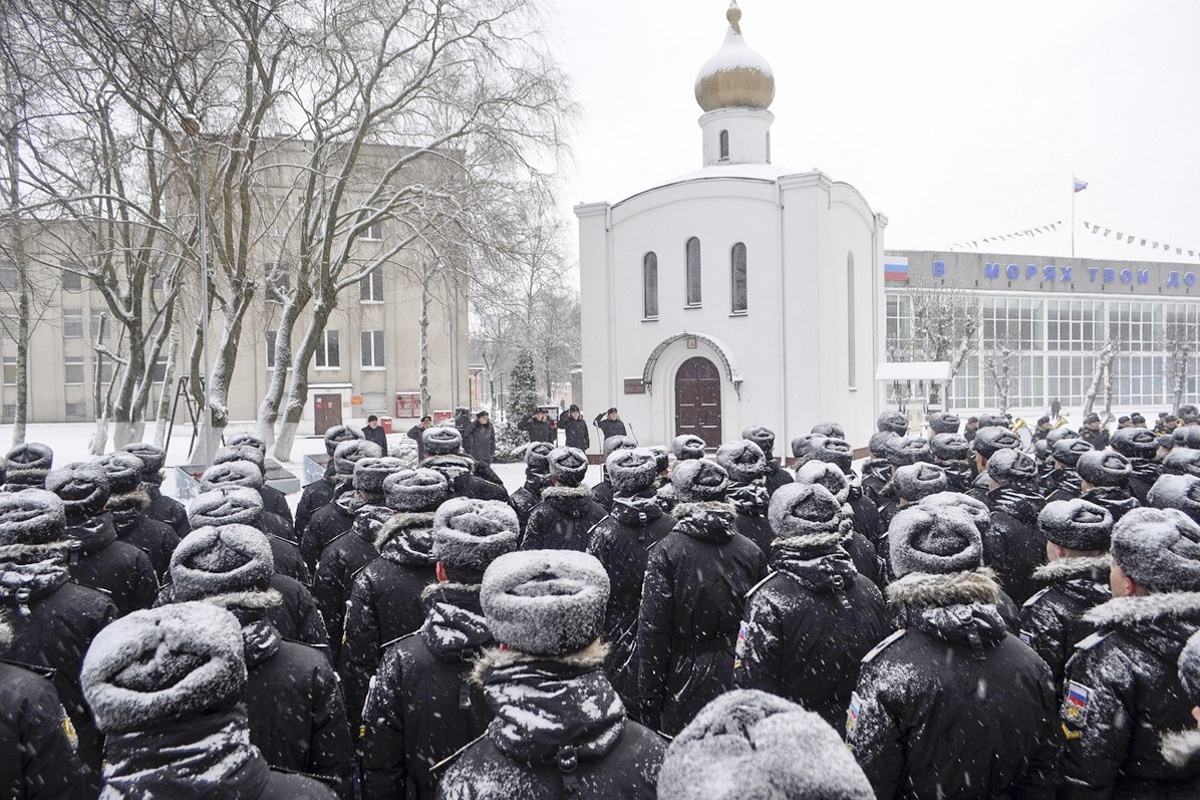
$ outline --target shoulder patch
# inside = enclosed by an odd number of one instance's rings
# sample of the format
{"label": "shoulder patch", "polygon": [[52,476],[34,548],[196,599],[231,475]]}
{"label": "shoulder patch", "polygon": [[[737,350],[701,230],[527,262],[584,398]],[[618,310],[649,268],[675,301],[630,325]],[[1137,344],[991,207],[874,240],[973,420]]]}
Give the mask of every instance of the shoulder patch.
{"label": "shoulder patch", "polygon": [[863,664],[868,664],[887,648],[904,636],[907,629],[899,629],[887,637],[883,640],[864,656],[861,662]]}
{"label": "shoulder patch", "polygon": [[1036,604],[1052,587],[1045,587],[1026,600],[1021,607],[1028,608]]}
{"label": "shoulder patch", "polygon": [[1104,640],[1110,634],[1107,632],[1096,632],[1078,642],[1074,646],[1076,650],[1086,651],[1094,648]]}
{"label": "shoulder patch", "polygon": [[1062,719],[1067,726],[1076,730],[1086,725],[1088,708],[1090,697],[1095,691],[1090,687],[1074,681],[1068,681],[1065,690],[1065,694],[1062,705]]}
{"label": "shoulder patch", "polygon": [[855,692],[852,693],[847,713],[846,726],[846,737],[847,741],[853,741],[854,735],[862,704],[861,697]]}
{"label": "shoulder patch", "polygon": [[771,571],[761,580],[753,586],[745,593],[744,598],[748,599],[759,589],[778,574],[778,571]]}

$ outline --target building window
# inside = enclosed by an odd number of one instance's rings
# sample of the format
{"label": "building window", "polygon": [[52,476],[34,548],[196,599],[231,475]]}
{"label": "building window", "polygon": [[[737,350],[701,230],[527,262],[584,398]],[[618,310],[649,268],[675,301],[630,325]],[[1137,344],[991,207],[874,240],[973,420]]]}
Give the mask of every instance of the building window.
{"label": "building window", "polygon": [[318,345],[316,353],[316,367],[322,369],[335,369],[340,368],[340,355],[338,330],[328,330],[323,331],[321,340]]}
{"label": "building window", "polygon": [[84,356],[66,356],[64,362],[64,384],[84,384]]}
{"label": "building window", "polygon": [[83,313],[81,308],[64,308],[62,312],[62,330],[64,338],[82,338],[84,334]]}
{"label": "building window", "polygon": [[643,316],[647,319],[656,319],[659,313],[658,292],[658,268],[656,252],[649,252],[644,255],[643,262]]}
{"label": "building window", "polygon": [[382,221],[376,220],[367,225],[361,235],[363,240],[370,241],[381,241],[383,237]]}
{"label": "building window", "polygon": [[363,302],[383,302],[383,269],[382,265],[377,265],[360,280],[360,300]]}
{"label": "building window", "polygon": [[729,157],[729,134],[727,130],[721,130],[719,136],[719,158],[726,161]]}
{"label": "building window", "polygon": [[731,311],[736,314],[745,313],[748,307],[747,286],[747,261],[746,246],[739,242],[734,245],[731,250]]}
{"label": "building window", "polygon": [[698,306],[702,303],[701,284],[701,255],[700,240],[695,237],[687,239],[686,246],[686,305],[691,306]]}
{"label": "building window", "polygon": [[853,253],[849,252],[847,256],[847,332],[849,388],[856,388],[856,326],[855,313],[856,309],[855,292],[855,274]]}
{"label": "building window", "polygon": [[14,424],[16,415],[16,404],[11,404],[5,403],[0,410],[0,416],[2,416],[0,423],[7,424]]}
{"label": "building window", "polygon": [[87,414],[87,404],[84,402],[67,402],[65,405],[65,414],[68,419],[79,419],[86,418]]}
{"label": "building window", "polygon": [[266,364],[268,369],[275,369],[275,353],[277,337],[277,330],[266,330]]}
{"label": "building window", "polygon": [[17,360],[16,356],[3,356],[2,384],[6,386],[15,386],[17,383]]}
{"label": "building window", "polygon": [[156,360],[152,368],[151,373],[152,382],[157,383],[162,383],[166,380],[167,374],[167,366],[168,358],[165,356],[159,356]]}
{"label": "building window", "polygon": [[80,267],[76,264],[65,261],[62,265],[62,290],[75,292],[83,290],[83,278],[79,271]]}
{"label": "building window", "polygon": [[361,345],[361,367],[368,369],[376,369],[385,367],[384,356],[384,333],[381,329],[371,331],[362,331],[360,335]]}
{"label": "building window", "polygon": [[0,289],[7,290],[12,290],[17,288],[19,283],[19,273],[14,264],[9,263],[0,265]]}

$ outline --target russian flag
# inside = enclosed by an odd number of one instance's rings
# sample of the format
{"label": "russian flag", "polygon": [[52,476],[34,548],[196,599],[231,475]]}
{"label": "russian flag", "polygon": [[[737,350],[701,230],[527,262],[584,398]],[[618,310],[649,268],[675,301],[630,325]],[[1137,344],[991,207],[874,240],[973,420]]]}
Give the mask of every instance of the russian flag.
{"label": "russian flag", "polygon": [[1073,176],[1073,184],[1074,192],[1077,193],[1088,188],[1088,182]]}
{"label": "russian flag", "polygon": [[909,277],[908,262],[907,257],[891,256],[885,256],[884,269],[884,273],[885,280],[907,281]]}

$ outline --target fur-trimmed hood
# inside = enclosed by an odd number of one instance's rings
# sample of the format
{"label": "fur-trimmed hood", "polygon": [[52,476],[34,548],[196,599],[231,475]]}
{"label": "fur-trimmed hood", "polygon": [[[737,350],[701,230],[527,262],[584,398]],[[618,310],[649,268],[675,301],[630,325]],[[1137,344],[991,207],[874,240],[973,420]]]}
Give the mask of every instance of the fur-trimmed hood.
{"label": "fur-trimmed hood", "polygon": [[1070,557],[1058,559],[1037,567],[1032,574],[1034,580],[1046,583],[1055,583],[1075,579],[1091,579],[1095,576],[1103,575],[1106,580],[1112,563],[1110,554],[1105,554],[1098,556]]}
{"label": "fur-trimmed hood", "polygon": [[973,603],[996,604],[1000,597],[1000,587],[992,570],[987,568],[980,568],[976,570],[943,574],[937,574],[914,572],[896,580],[887,587],[886,596],[890,604],[918,607],[941,606]]}
{"label": "fur-trimmed hood", "polygon": [[110,496],[106,509],[115,513],[135,510],[144,512],[152,504],[152,499],[146,491],[140,488],[124,494]]}
{"label": "fur-trimmed hood", "polygon": [[582,669],[597,669],[601,667],[609,653],[609,645],[598,639],[582,649],[559,657],[537,656],[510,649],[502,649],[498,647],[491,647],[484,649],[474,663],[470,678],[472,683],[482,687],[486,673],[491,669],[509,666],[516,664],[539,662],[551,660]]}
{"label": "fur-trimmed hood", "polygon": [[1121,631],[1129,638],[1170,663],[1175,663],[1189,637],[1200,629],[1200,592],[1172,592],[1115,598],[1084,613],[1083,620],[1106,632]]}
{"label": "fur-trimmed hood", "polygon": [[542,491],[542,497],[543,501],[552,498],[591,498],[591,489],[585,483],[575,487],[559,485],[549,486]]}
{"label": "fur-trimmed hood", "polygon": [[430,566],[434,564],[432,531],[435,514],[426,512],[402,512],[391,516],[376,533],[374,543],[382,558],[402,565],[417,566]]}
{"label": "fur-trimmed hood", "polygon": [[1175,767],[1182,768],[1193,762],[1200,762],[1200,729],[1189,729],[1176,732],[1170,732],[1163,735],[1160,742],[1160,751],[1165,761]]}
{"label": "fur-trimmed hood", "polygon": [[734,535],[734,521],[737,512],[733,506],[727,503],[715,501],[678,503],[671,512],[677,521],[672,531],[683,533],[699,540],[722,545],[732,540]]}
{"label": "fur-trimmed hood", "polygon": [[949,644],[976,648],[993,645],[1008,636],[1006,624],[997,607],[1001,591],[993,573],[985,567],[974,571],[943,574],[911,573],[889,585],[887,592],[888,600],[894,607],[894,620],[899,623],[897,627],[912,628]]}
{"label": "fur-trimmed hood", "polygon": [[575,487],[561,486],[550,486],[543,490],[541,497],[542,503],[549,505],[562,514],[573,519],[584,517],[591,510],[593,501],[591,495],[591,491],[587,484],[581,484]]}

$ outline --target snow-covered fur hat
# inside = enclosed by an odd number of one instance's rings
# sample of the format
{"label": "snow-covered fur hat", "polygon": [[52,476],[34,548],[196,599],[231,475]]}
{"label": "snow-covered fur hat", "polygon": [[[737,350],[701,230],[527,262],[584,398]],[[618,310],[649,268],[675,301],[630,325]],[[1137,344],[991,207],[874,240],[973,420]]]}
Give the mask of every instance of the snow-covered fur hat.
{"label": "snow-covered fur hat", "polygon": [[949,490],[949,480],[946,470],[936,464],[918,463],[899,467],[892,478],[893,489],[897,497],[909,502],[915,502],[934,494]]}
{"label": "snow-covered fur hat", "polygon": [[960,420],[958,416],[949,412],[935,412],[929,416],[929,427],[936,435],[945,434],[958,434],[960,429]]}
{"label": "snow-covered fur hat", "polygon": [[152,475],[159,472],[165,467],[166,451],[162,448],[145,442],[127,444],[122,450],[139,458],[143,463],[143,475]]}
{"label": "snow-covered fur hat", "polygon": [[213,455],[213,465],[241,461],[245,461],[253,464],[261,471],[265,471],[265,454],[254,447],[247,445],[221,447]]}
{"label": "snow-covered fur hat", "polygon": [[929,496],[920,501],[920,505],[929,509],[936,514],[940,508],[946,508],[964,513],[975,526],[982,536],[987,536],[991,528],[991,514],[989,508],[981,501],[962,493],[951,491],[946,491]]}
{"label": "snow-covered fur hat", "polygon": [[765,427],[755,425],[746,427],[742,432],[742,438],[753,442],[761,449],[765,456],[770,457],[774,447],[776,437],[774,432]]}
{"label": "snow-covered fur hat", "polygon": [[511,506],[504,502],[463,498],[455,498],[442,503],[435,515],[433,526],[433,556],[448,568],[483,572],[498,557],[516,550],[519,532],[518,518]]}
{"label": "snow-covered fur hat", "polygon": [[261,526],[264,506],[261,494],[254,489],[232,485],[225,485],[202,493],[193,498],[188,504],[188,519],[192,528],[235,524],[246,525],[257,528]]}
{"label": "snow-covered fur hat", "polygon": [[608,477],[615,491],[628,495],[632,495],[650,488],[658,475],[658,459],[655,453],[645,447],[632,450],[620,450],[613,453],[607,458],[605,464]]}
{"label": "snow-covered fur hat", "polygon": [[1164,472],[1171,474],[1186,474],[1200,477],[1200,451],[1177,447],[1162,460]]}
{"label": "snow-covered fur hat", "polygon": [[1195,450],[1200,448],[1200,426],[1179,426],[1174,430],[1172,435],[1175,440],[1176,446]]}
{"label": "snow-covered fur hat", "polygon": [[1055,428],[1047,433],[1045,439],[1052,447],[1058,442],[1063,440],[1080,438],[1079,432],[1067,426]]}
{"label": "snow-covered fur hat", "polygon": [[264,484],[264,473],[252,463],[244,460],[237,460],[214,465],[207,468],[202,475],[200,481],[200,487],[202,491],[206,492],[225,487],[239,487],[256,490],[260,490]]}
{"label": "snow-covered fur hat", "polygon": [[169,567],[174,601],[183,602],[218,596],[267,590],[275,570],[273,554],[267,535],[245,524],[226,524],[217,526],[205,526],[194,529],[183,538],[172,554]]}
{"label": "snow-covered fur hat", "polygon": [[554,657],[574,653],[595,641],[602,633],[610,587],[609,575],[595,557],[581,552],[562,550],[531,550],[500,555],[488,567],[482,579],[481,603],[488,627],[498,642],[525,654]]}
{"label": "snow-covered fur hat", "polygon": [[358,439],[346,441],[338,444],[333,457],[335,471],[338,475],[349,478],[354,475],[355,465],[360,459],[370,458],[375,459],[383,457],[382,449],[373,442]]}
{"label": "snow-covered fur hat", "polygon": [[432,426],[422,432],[422,441],[427,455],[446,455],[458,453],[462,446],[462,435],[456,428],[449,426]]}
{"label": "snow-covered fur hat", "polygon": [[587,456],[583,451],[576,448],[566,447],[557,447],[548,454],[549,473],[560,485],[571,487],[579,486],[585,477],[588,466]]}
{"label": "snow-covered fur hat", "polygon": [[1081,455],[1095,449],[1089,442],[1081,438],[1074,437],[1072,438],[1062,438],[1051,445],[1051,457],[1056,461],[1071,469],[1075,468]]}
{"label": "snow-covered fur hat", "polygon": [[968,459],[970,454],[970,443],[962,436],[956,433],[938,433],[930,439],[930,449],[933,456],[944,461],[960,461]]}
{"label": "snow-covered fur hat", "polygon": [[1200,526],[1183,512],[1173,509],[1136,508],[1125,514],[1114,526],[1111,545],[1113,560],[1134,582],[1152,592],[1200,592]]}
{"label": "snow-covered fur hat", "polygon": [[327,455],[333,457],[339,444],[348,441],[363,440],[364,436],[359,430],[353,427],[344,425],[340,425],[332,428],[328,429],[324,435],[324,444]]}
{"label": "snow-covered fur hat", "polygon": [[1075,468],[1082,479],[1093,486],[1124,487],[1132,473],[1132,466],[1126,457],[1114,451],[1109,450],[1099,451],[1094,450],[1080,455]]}
{"label": "snow-covered fur hat", "polygon": [[247,680],[242,629],[237,619],[229,612],[205,603],[173,603],[154,609],[135,611],[113,622],[97,634],[85,656],[81,676],[83,693],[101,731],[110,734],[146,731],[231,707],[241,698]]}
{"label": "snow-covered fur hat", "polygon": [[716,450],[715,459],[727,472],[731,481],[742,483],[748,483],[764,475],[767,468],[766,457],[762,449],[751,440],[744,440],[725,443]]}
{"label": "snow-covered fur hat", "polygon": [[1007,416],[1002,414],[988,412],[979,415],[978,419],[979,431],[991,427],[1002,427],[1006,429],[1010,426],[1010,422]]}
{"label": "snow-covered fur hat", "polygon": [[868,448],[873,457],[878,458],[884,458],[886,454],[890,440],[899,436],[895,433],[890,431],[878,431],[871,436],[868,443]]}
{"label": "snow-covered fur hat", "polygon": [[548,456],[555,446],[548,442],[539,441],[530,443],[526,449],[524,459],[528,470],[541,474],[548,474],[549,468]]}
{"label": "snow-covered fur hat", "polygon": [[707,444],[701,437],[690,434],[675,436],[672,442],[671,448],[676,459],[680,461],[704,458],[706,452]]}
{"label": "snow-covered fur hat", "polygon": [[909,424],[907,416],[902,412],[895,410],[881,412],[877,420],[877,430],[881,432],[889,431],[902,436],[906,434],[908,430]]}
{"label": "snow-covered fur hat", "polygon": [[810,435],[817,435],[840,439],[846,439],[845,430],[841,424],[834,422],[822,422],[813,426],[810,431]]}
{"label": "snow-covered fur hat", "polygon": [[1161,509],[1173,508],[1182,511],[1194,520],[1200,523],[1200,478],[1190,475],[1179,475],[1163,474],[1155,482],[1149,491],[1147,499],[1150,506]]}
{"label": "snow-covered fur hat", "polygon": [[849,470],[853,459],[853,451],[849,443],[842,439],[813,434],[806,437],[799,437],[792,442],[792,450],[798,466],[813,460],[835,464],[843,470]]}
{"label": "snow-covered fur hat", "polygon": [[1182,423],[1186,426],[1190,423],[1196,422],[1200,417],[1200,409],[1194,404],[1185,404],[1180,406],[1177,415]]}
{"label": "snow-covered fur hat", "polygon": [[5,457],[4,466],[5,480],[8,484],[41,488],[47,474],[53,465],[53,451],[49,446],[34,441],[17,445],[10,450]]}
{"label": "snow-covered fur hat", "polygon": [[1164,434],[1158,437],[1158,448],[1167,450],[1168,451],[1172,450],[1177,445],[1172,434]]}
{"label": "snow-covered fur hat", "polygon": [[840,543],[848,532],[842,518],[842,503],[822,485],[795,482],[779,487],[771,498],[768,513],[769,526],[779,540],[796,538],[819,539],[830,546]]}
{"label": "snow-covered fur hat", "polygon": [[897,467],[924,462],[932,462],[932,455],[928,440],[919,436],[900,436],[889,441],[886,449],[885,458],[892,466]]}
{"label": "snow-covered fur hat", "polygon": [[671,482],[679,503],[691,503],[711,501],[723,501],[728,484],[728,475],[722,466],[709,459],[692,459],[677,463],[671,473]]}
{"label": "snow-covered fur hat", "polygon": [[0,546],[17,545],[43,545],[62,538],[65,526],[64,504],[56,494],[41,489],[27,488],[18,492],[0,493]]}
{"label": "snow-covered fur hat", "polygon": [[989,460],[987,467],[988,475],[998,483],[1023,483],[1033,481],[1038,475],[1037,463],[1033,457],[1022,451],[1010,449],[1003,449],[994,454]]}
{"label": "snow-covered fur hat", "polygon": [[821,485],[829,491],[839,502],[844,504],[848,499],[851,486],[849,479],[843,470],[838,465],[820,461],[814,460],[808,462],[796,469],[795,474],[795,481],[800,483]]}
{"label": "snow-covered fur hat", "polygon": [[664,446],[660,445],[656,445],[648,448],[655,456],[656,473],[661,473],[669,468],[670,462],[670,451]]}
{"label": "snow-covered fur hat", "polygon": [[97,460],[109,480],[110,490],[113,495],[121,495],[136,491],[140,486],[145,465],[140,458],[130,453],[117,451],[101,457]]}
{"label": "snow-covered fur hat", "polygon": [[250,447],[260,452],[265,459],[267,447],[266,441],[257,435],[249,432],[240,432],[227,437],[226,442],[227,446],[233,448],[245,446]]}
{"label": "snow-covered fur hat", "polygon": [[1109,549],[1114,521],[1109,510],[1090,502],[1078,498],[1074,499],[1049,502],[1038,515],[1038,528],[1048,541],[1068,549],[1082,551],[1105,551]]}
{"label": "snow-covered fur hat", "polygon": [[992,426],[987,428],[982,427],[978,430],[973,441],[973,447],[976,453],[982,455],[985,459],[989,459],[999,451],[1003,449],[1019,449],[1022,445],[1020,437],[1005,426]]}
{"label": "snow-covered fur hat", "polygon": [[1112,435],[1110,447],[1128,458],[1152,459],[1156,456],[1158,448],[1158,436],[1149,429],[1137,427],[1131,427],[1116,430]]}
{"label": "snow-covered fur hat", "polygon": [[54,493],[62,500],[66,516],[77,521],[93,517],[101,513],[108,502],[111,493],[108,479],[101,467],[94,462],[75,462],[61,468],[53,470],[46,476],[46,490]]}
{"label": "snow-covered fur hat", "polygon": [[419,513],[435,511],[449,496],[449,485],[446,477],[434,470],[426,468],[419,468],[415,470],[405,470],[388,475],[383,482],[383,491],[387,507],[397,512]]}
{"label": "snow-covered fur hat", "polygon": [[744,798],[800,800],[874,800],[872,786],[838,734],[819,715],[764,691],[740,689],[722,694],[705,706],[668,746],[657,783],[658,800],[740,800]]}
{"label": "snow-covered fur hat", "polygon": [[892,520],[887,535],[889,542],[893,571],[898,578],[911,573],[944,574],[976,570],[981,566],[983,553],[981,534],[967,515],[948,506],[931,507],[918,504],[901,510]]}
{"label": "snow-covered fur hat", "polygon": [[365,493],[380,494],[384,492],[384,483],[387,477],[403,470],[405,465],[399,459],[388,457],[364,458],[355,462],[353,474],[353,486],[355,490]]}
{"label": "snow-covered fur hat", "polygon": [[623,435],[606,437],[602,445],[602,454],[605,459],[614,452],[621,449],[633,449],[637,447],[637,442],[631,437]]}

